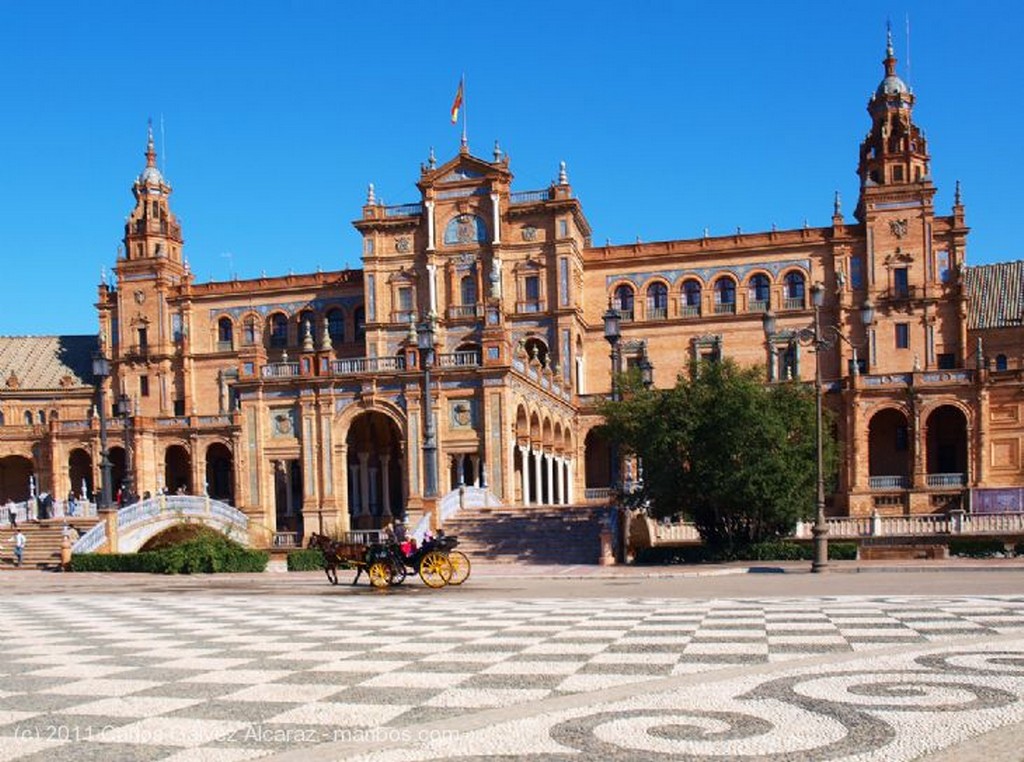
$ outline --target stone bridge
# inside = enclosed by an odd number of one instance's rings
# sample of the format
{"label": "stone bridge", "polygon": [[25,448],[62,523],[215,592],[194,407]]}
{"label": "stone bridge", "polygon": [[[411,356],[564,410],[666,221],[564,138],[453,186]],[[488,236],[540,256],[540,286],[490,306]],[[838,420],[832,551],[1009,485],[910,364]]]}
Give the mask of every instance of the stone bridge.
{"label": "stone bridge", "polygon": [[108,516],[100,513],[101,521],[73,544],[73,553],[114,552],[126,553],[137,552],[150,539],[168,529],[181,524],[200,524],[211,528],[246,546],[251,545],[249,533],[249,518],[242,512],[228,504],[203,496],[168,495],[159,496],[124,507]]}

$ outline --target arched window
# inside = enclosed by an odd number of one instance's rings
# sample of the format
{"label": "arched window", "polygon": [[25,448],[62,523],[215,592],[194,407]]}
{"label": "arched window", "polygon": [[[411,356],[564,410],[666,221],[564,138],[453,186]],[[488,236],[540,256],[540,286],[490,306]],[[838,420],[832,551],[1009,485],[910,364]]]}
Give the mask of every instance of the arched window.
{"label": "arched window", "polygon": [[544,341],[535,337],[531,337],[526,340],[524,346],[528,356],[532,360],[535,356],[542,366],[546,366],[548,358],[548,348]]}
{"label": "arched window", "polygon": [[995,359],[995,370],[1000,371],[1004,371],[1008,369],[1008,360],[1006,354],[998,354]]}
{"label": "arched window", "polygon": [[748,284],[749,311],[764,311],[769,307],[770,291],[770,281],[767,275],[760,273],[752,275]]}
{"label": "arched window", "polygon": [[24,416],[25,424],[31,426],[33,422],[33,416],[31,411],[25,411]]}
{"label": "arched window", "polygon": [[654,282],[648,287],[647,294],[647,318],[653,320],[667,319],[668,297],[668,288],[663,282]]}
{"label": "arched window", "polygon": [[5,419],[3,411],[0,411],[0,426],[2,426],[6,425],[5,423]]}
{"label": "arched window", "polygon": [[218,345],[217,349],[220,351],[229,350],[233,348],[233,324],[231,318],[225,316],[218,319]]}
{"label": "arched window", "polygon": [[784,307],[787,309],[803,309],[805,305],[805,279],[802,273],[796,272],[789,272],[785,278],[785,302]]}
{"label": "arched window", "polygon": [[621,320],[632,321],[634,314],[634,292],[632,287],[623,283],[617,287],[614,292],[613,303],[615,308],[619,311]]}
{"label": "arched window", "polygon": [[355,341],[362,341],[365,337],[365,311],[364,307],[360,306],[355,309],[354,314]]}
{"label": "arched window", "polygon": [[683,282],[682,293],[682,316],[699,316],[701,313],[701,297],[702,291],[700,282],[694,279],[689,279]]}
{"label": "arched window", "polygon": [[474,306],[477,302],[477,285],[475,276],[471,274],[461,278],[460,285],[460,302],[462,306]]}
{"label": "arched window", "polygon": [[46,415],[45,411],[41,409],[37,411],[37,422],[41,425],[46,424]]}
{"label": "arched window", "polygon": [[721,276],[715,282],[714,288],[715,292],[715,303],[716,313],[735,313],[735,282],[729,276]]}
{"label": "arched window", "polygon": [[333,341],[343,342],[345,335],[345,321],[344,312],[340,309],[334,308],[327,313],[327,318],[328,330],[330,337]]}
{"label": "arched window", "polygon": [[287,346],[288,334],[288,321],[286,316],[282,313],[274,313],[270,318],[270,347],[283,347]]}

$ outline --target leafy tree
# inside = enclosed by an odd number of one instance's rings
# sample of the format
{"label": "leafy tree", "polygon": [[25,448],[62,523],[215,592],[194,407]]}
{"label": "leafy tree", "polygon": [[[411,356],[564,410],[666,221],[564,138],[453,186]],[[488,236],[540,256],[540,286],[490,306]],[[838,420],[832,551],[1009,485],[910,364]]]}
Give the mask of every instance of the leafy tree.
{"label": "leafy tree", "polygon": [[[707,546],[719,556],[730,557],[749,545],[789,534],[797,520],[813,514],[816,491],[815,405],[813,388],[796,382],[765,384],[762,369],[741,368],[731,361],[694,364],[688,377],[680,375],[674,388],[666,390],[646,390],[635,373],[618,377],[621,401],[603,403],[599,411],[606,417],[606,433],[625,454],[635,454],[643,463],[643,484],[626,501],[643,507],[654,517],[685,515],[694,522]],[[826,484],[835,463],[835,448],[825,423]]]}

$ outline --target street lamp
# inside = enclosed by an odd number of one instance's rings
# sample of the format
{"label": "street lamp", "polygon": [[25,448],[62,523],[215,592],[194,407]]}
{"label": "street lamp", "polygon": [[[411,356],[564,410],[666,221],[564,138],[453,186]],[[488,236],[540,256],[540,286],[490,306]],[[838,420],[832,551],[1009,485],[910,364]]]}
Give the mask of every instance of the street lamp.
{"label": "street lamp", "polygon": [[[811,328],[805,328],[795,331],[789,340],[790,345],[799,344],[812,347],[815,354],[815,394],[816,416],[815,434],[816,444],[816,483],[815,522],[812,529],[814,549],[811,571],[815,573],[826,572],[828,567],[828,528],[825,518],[824,467],[823,446],[823,401],[821,353],[829,349],[838,341],[846,342],[852,349],[852,375],[858,375],[859,369],[857,354],[858,346],[843,334],[837,325],[821,326],[820,314],[824,299],[824,285],[816,281],[810,288],[813,311],[813,324]],[[763,330],[771,348],[776,328],[776,315],[769,309],[762,316]],[[874,321],[874,306],[868,298],[860,309],[860,318],[866,328]],[[832,340],[823,335],[826,331],[832,335]]]}
{"label": "street lamp", "polygon": [[102,347],[93,354],[92,363],[93,376],[97,380],[99,421],[100,429],[100,451],[101,489],[98,509],[105,510],[110,509],[112,501],[111,483],[112,479],[107,440],[105,401],[104,385],[106,380],[110,375],[110,365],[109,361],[103,352]]}
{"label": "street lamp", "polygon": [[437,446],[434,422],[430,370],[434,361],[435,329],[433,315],[428,315],[417,328],[417,341],[424,373],[424,414],[425,418],[423,450],[424,454],[425,474],[424,497],[433,498],[437,496],[438,487]]}
{"label": "street lamp", "polygon": [[[604,330],[604,336],[610,346],[611,374],[611,396],[613,402],[617,402],[619,398],[617,375],[619,371],[619,348],[621,336],[619,311],[613,307],[609,299],[608,310],[603,314]],[[613,440],[610,447],[610,486],[614,489],[619,489],[619,473],[618,450],[617,444]]]}
{"label": "street lamp", "polygon": [[641,356],[638,364],[641,374],[641,378],[644,388],[648,390],[653,386],[653,377],[654,367],[648,356],[645,342],[641,348]]}
{"label": "street lamp", "polygon": [[125,474],[122,489],[121,505],[129,505],[135,503],[132,431],[133,414],[131,401],[127,394],[122,393],[116,398],[115,409],[116,414],[122,418],[126,459]]}

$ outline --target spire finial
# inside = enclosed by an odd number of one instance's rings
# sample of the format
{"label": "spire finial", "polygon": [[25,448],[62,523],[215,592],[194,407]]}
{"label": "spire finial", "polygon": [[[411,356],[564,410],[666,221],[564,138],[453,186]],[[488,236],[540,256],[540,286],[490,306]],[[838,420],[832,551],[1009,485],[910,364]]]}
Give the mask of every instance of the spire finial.
{"label": "spire finial", "polygon": [[374,184],[369,182],[368,186],[367,201],[366,200],[367,205],[376,205],[375,191]]}
{"label": "spire finial", "polygon": [[962,206],[961,182],[958,178],[955,183],[954,206]]}
{"label": "spire finial", "polygon": [[894,49],[892,35],[891,21],[887,19],[886,53],[886,57],[883,62],[885,68],[886,76],[895,76],[895,72],[897,60],[894,54]]}
{"label": "spire finial", "polygon": [[154,141],[152,123],[151,117],[148,121],[147,136],[147,149],[146,151],[147,167],[156,167],[156,154],[154,145]]}
{"label": "spire finial", "polygon": [[834,195],[834,216],[841,216],[842,213],[841,208],[841,198],[840,193],[837,189]]}
{"label": "spire finial", "polygon": [[431,146],[429,150],[428,163],[428,168],[432,170],[436,168],[436,159],[433,146]]}
{"label": "spire finial", "polygon": [[331,349],[331,339],[329,329],[329,321],[325,319],[323,322],[323,329],[320,342],[320,351],[327,351]]}
{"label": "spire finial", "polygon": [[502,157],[502,151],[499,144],[499,141],[496,139],[494,143],[493,157],[495,163],[500,162]]}
{"label": "spire finial", "polygon": [[559,167],[558,184],[564,186],[569,184],[567,173],[566,165],[566,161],[561,161]]}

